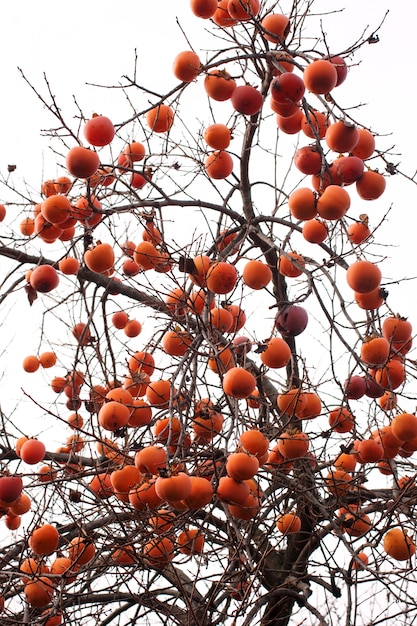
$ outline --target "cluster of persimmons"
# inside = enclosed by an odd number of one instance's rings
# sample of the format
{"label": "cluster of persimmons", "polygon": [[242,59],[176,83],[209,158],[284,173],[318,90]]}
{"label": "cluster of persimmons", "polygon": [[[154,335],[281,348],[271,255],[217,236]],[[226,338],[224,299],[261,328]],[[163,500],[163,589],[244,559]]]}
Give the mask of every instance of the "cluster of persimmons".
{"label": "cluster of persimmons", "polygon": [[[4,469],[0,478],[0,505],[6,527],[17,532],[23,516],[32,512],[30,489],[52,487],[58,479],[73,481],[78,477],[97,503],[108,502],[145,518],[150,531],[140,547],[129,542],[112,550],[112,565],[143,564],[161,571],[179,555],[201,555],[208,540],[200,523],[191,524],[195,514],[214,506],[241,527],[258,518],[269,499],[265,487],[279,475],[289,478],[300,459],[307,462],[325,499],[334,502],[333,525],[353,541],[371,532],[375,522],[362,505],[366,498],[356,478],[358,468],[377,467],[384,476],[394,474],[393,459],[405,459],[417,451],[417,416],[401,409],[397,395],[405,384],[407,355],[412,346],[412,323],[384,309],[386,298],[379,263],[366,259],[363,247],[373,239],[367,216],[345,221],[353,199],[376,201],[385,191],[386,177],[368,164],[375,155],[375,139],[371,131],[308,102],[331,102],[331,94],[346,78],[349,70],[343,56],[294,57],[285,43],[293,25],[289,17],[272,11],[259,19],[260,0],[191,0],[191,12],[225,30],[251,23],[266,52],[259,60],[265,64],[269,84],[253,86],[236,78],[224,67],[205,66],[195,51],[187,50],[174,57],[173,72],[182,85],[201,80],[209,101],[223,102],[241,123],[258,123],[267,108],[280,132],[312,141],[295,151],[293,165],[305,181],[287,195],[288,231],[298,231],[307,243],[317,246],[319,259],[332,244],[331,237],[340,223],[353,260],[337,268],[346,274],[342,289],[367,319],[353,372],[346,377],[340,401],[330,407],[310,382],[292,375],[297,359],[295,339],[309,328],[308,309],[294,300],[280,303],[270,336],[262,342],[249,339],[248,321],[240,293],[278,294],[278,284],[297,284],[297,279],[313,281],[318,264],[307,255],[270,240],[278,258],[272,266],[263,246],[245,256],[245,223],[223,228],[209,249],[183,257],[164,235],[163,225],[155,210],[141,213],[142,235],[117,246],[106,229],[115,211],[106,205],[109,192],[116,194],[120,181],[135,193],[148,190],[152,198],[153,172],[147,146],[153,137],[168,138],[175,129],[175,105],[162,100],[143,113],[148,140],[127,141],[113,164],[103,164],[103,149],[116,143],[118,132],[110,118],[96,114],[85,122],[79,144],[67,151],[64,175],[43,182],[42,197],[20,223],[20,236],[56,251],[62,242],[59,260],[45,260],[46,254],[26,274],[26,290],[31,294],[68,300],[67,279],[100,286],[116,300],[144,290],[142,277],[157,285],[161,277],[172,282],[167,294],[145,301],[167,320],[157,339],[132,348],[142,331],[145,315],[127,313],[123,302],[105,318],[103,338],[96,336],[101,309],[70,325],[75,358],[63,375],[55,369],[62,363],[60,355],[50,350],[25,357],[22,368],[34,377],[50,373],[50,392],[65,400],[68,439],[52,454],[32,432],[16,439],[15,454],[19,465]],[[68,542],[54,524],[45,521],[28,531],[18,568],[26,602],[40,612],[53,602],[60,588],[75,583],[97,555],[94,543],[80,523],[75,536]],[[230,123],[207,124],[202,133],[205,148],[198,175],[219,184],[237,175],[236,159],[229,150],[233,135]],[[123,334],[123,353],[117,354],[118,370],[95,381],[88,370],[98,343],[109,343],[117,333]],[[390,557],[408,562],[417,546],[400,522],[384,531],[383,548]],[[316,457],[314,419],[326,415],[328,432],[340,438],[343,451],[328,458]],[[288,496],[289,505],[275,515],[276,528],[285,538],[304,532],[295,497]],[[363,398],[379,408],[379,423],[372,431],[360,427],[355,417],[355,402]],[[199,375],[212,383],[188,385],[185,374],[191,362],[198,362]],[[352,549],[354,569],[366,568],[369,555]],[[85,457],[94,456],[96,470],[85,482]],[[272,394],[269,381],[278,374],[288,382]],[[275,417],[273,427],[261,428],[266,405]],[[60,611],[44,619],[48,626],[63,623]],[[408,489],[412,478],[395,476],[400,489]],[[238,411],[252,417],[235,425]],[[3,206],[0,219],[8,217]]]}

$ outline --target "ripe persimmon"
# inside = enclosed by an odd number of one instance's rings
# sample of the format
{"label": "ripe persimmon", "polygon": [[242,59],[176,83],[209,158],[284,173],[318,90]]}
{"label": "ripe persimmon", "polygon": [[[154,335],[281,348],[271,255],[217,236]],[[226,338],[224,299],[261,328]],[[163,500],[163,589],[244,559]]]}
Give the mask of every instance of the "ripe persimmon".
{"label": "ripe persimmon", "polygon": [[351,203],[349,194],[344,188],[337,185],[328,185],[319,197],[317,203],[317,212],[320,217],[327,220],[335,220],[340,219],[345,215],[349,208]]}
{"label": "ripe persimmon", "polygon": [[346,274],[346,279],[349,286],[352,289],[356,292],[368,294],[378,288],[380,284],[382,276],[381,271],[377,265],[369,261],[363,260],[359,260],[350,265]]}
{"label": "ripe persimmon", "polygon": [[308,116],[304,113],[302,114],[301,127],[302,132],[308,137],[312,139],[324,139],[329,123],[328,116],[324,113],[314,109],[308,110]]}
{"label": "ripe persimmon", "polygon": [[89,329],[88,325],[83,322],[77,322],[72,329],[72,333],[75,338],[81,346],[88,346],[91,341],[91,333]]}
{"label": "ripe persimmon", "polygon": [[[133,409],[132,407],[127,426],[136,427],[148,425],[152,419],[152,410],[149,404],[144,399],[140,398],[135,398],[133,401]],[[146,391],[146,386],[144,391]]]}
{"label": "ripe persimmon", "polygon": [[86,139],[92,146],[101,147],[110,144],[114,137],[115,133],[114,125],[108,117],[101,115],[93,114],[92,118],[87,121],[83,130]]}
{"label": "ripe persimmon", "polygon": [[232,329],[234,320],[232,315],[226,308],[222,307],[215,307],[210,310],[209,315],[209,319],[210,325],[218,330],[223,333],[227,333]]}
{"label": "ripe persimmon", "polygon": [[387,531],[383,540],[383,546],[386,553],[393,558],[399,561],[409,560],[416,552],[416,546],[413,540],[402,527],[394,527]]}
{"label": "ripe persimmon", "polygon": [[63,233],[63,229],[59,225],[55,225],[51,223],[45,219],[42,213],[39,213],[35,218],[34,226],[34,230],[37,236],[41,239],[46,243],[53,243]]}
{"label": "ripe persimmon", "polygon": [[266,349],[260,355],[262,362],[267,366],[273,368],[281,368],[286,366],[291,359],[291,351],[287,342],[283,339],[279,337],[272,337],[266,345]]}
{"label": "ripe persimmon", "polygon": [[76,275],[80,267],[80,263],[78,259],[74,257],[69,257],[69,256],[59,260],[58,267],[61,272],[66,275]]}
{"label": "ripe persimmon", "polygon": [[155,486],[156,493],[162,500],[170,502],[176,502],[187,498],[191,492],[191,484],[190,477],[184,472],[179,472],[166,477],[160,476],[156,479]]}
{"label": "ripe persimmon", "polygon": [[33,373],[37,371],[38,370],[40,365],[39,358],[35,355],[28,355],[23,359],[22,366],[25,372],[29,373]]}
{"label": "ripe persimmon", "polygon": [[404,442],[403,442],[396,437],[393,432],[390,424],[389,424],[372,431],[371,435],[376,441],[382,445],[384,452],[384,456],[382,457],[386,460],[389,459],[393,459],[398,453],[401,447]]}
{"label": "ripe persimmon", "polygon": [[188,331],[175,330],[171,330],[166,332],[162,339],[162,346],[166,353],[173,356],[184,356],[189,348],[192,342],[192,337]]}
{"label": "ripe persimmon", "polygon": [[84,565],[88,563],[95,557],[96,549],[92,541],[85,537],[81,536],[75,536],[70,542],[68,546],[68,555],[73,563],[79,566]]}
{"label": "ripe persimmon", "polygon": [[25,218],[20,222],[19,229],[22,235],[27,236],[31,236],[34,232],[34,219],[30,217],[26,217],[28,218]]}
{"label": "ripe persimmon", "polygon": [[84,261],[86,265],[92,272],[103,273],[109,270],[113,267],[115,259],[114,249],[110,244],[101,242],[84,253]]}
{"label": "ripe persimmon", "polygon": [[360,178],[356,182],[356,189],[360,198],[368,201],[377,199],[384,193],[386,186],[386,179],[380,172],[369,170],[364,172]]}
{"label": "ripe persimmon", "polygon": [[134,487],[129,493],[129,503],[135,510],[142,511],[148,509],[157,509],[163,504],[163,500],[156,494],[155,487],[155,482],[156,478],[152,478],[145,481],[138,486]]}
{"label": "ripe persimmon", "polygon": [[188,50],[179,53],[175,58],[173,64],[173,73],[177,79],[183,82],[192,82],[198,76],[201,67],[201,63],[198,55],[192,51]]}
{"label": "ripe persimmon", "polygon": [[298,107],[295,113],[289,117],[285,117],[281,115],[277,115],[275,119],[277,123],[278,128],[284,133],[288,135],[296,135],[301,130],[301,126],[302,112]]}
{"label": "ripe persimmon", "polygon": [[148,521],[149,525],[152,529],[155,532],[159,535],[166,535],[172,528],[176,520],[176,515],[174,512],[164,508],[156,511],[155,514],[150,517]]}
{"label": "ripe persimmon", "polygon": [[334,460],[333,464],[336,469],[341,469],[347,472],[354,472],[357,462],[357,455],[352,453],[342,453]]}
{"label": "ripe persimmon", "polygon": [[174,444],[178,442],[180,436],[182,431],[182,424],[179,418],[173,416],[169,416],[158,419],[155,424],[153,430],[154,436],[157,441],[165,443],[169,442]]}
{"label": "ripe persimmon", "polygon": [[[300,107],[299,102],[295,102],[287,101],[282,102],[271,97],[269,101],[270,108],[277,114],[277,123],[280,129],[284,130],[278,120],[282,118],[289,120],[290,118],[294,118],[291,123],[294,127],[298,127],[298,133],[301,129],[302,111]],[[294,134],[289,132],[288,134]]]}
{"label": "ripe persimmon", "polygon": [[349,432],[353,429],[355,424],[355,420],[353,415],[350,410],[346,407],[339,407],[330,411],[329,416],[329,424],[332,429],[336,432],[341,433],[345,433]]}
{"label": "ripe persimmon", "polygon": [[301,528],[301,521],[300,517],[293,513],[287,513],[277,518],[276,526],[279,531],[283,534],[289,534],[299,532]]}
{"label": "ripe persimmon", "polygon": [[152,376],[155,366],[155,361],[153,356],[150,352],[142,351],[135,352],[129,359],[128,364],[129,371],[133,373],[141,372],[146,374]]}
{"label": "ripe persimmon", "polygon": [[303,80],[307,90],[314,94],[328,94],[336,86],[338,77],[335,66],[329,60],[323,59],[318,59],[309,64],[305,69],[303,75]]}
{"label": "ripe persimmon", "polygon": [[124,311],[121,310],[116,312],[112,315],[111,319],[113,326],[117,329],[123,329],[126,325],[129,320],[129,318],[128,314]]}
{"label": "ripe persimmon", "polygon": [[235,304],[230,304],[225,307],[232,316],[233,321],[230,331],[231,332],[235,333],[242,329],[246,323],[246,315],[239,305]]}
{"label": "ripe persimmon", "polygon": [[193,528],[194,529],[187,529],[181,532],[178,536],[177,542],[181,553],[189,555],[194,554],[200,554],[203,552],[204,544],[204,535],[201,530]]}
{"label": "ripe persimmon", "polygon": [[19,476],[9,476],[5,475],[5,476],[0,477],[0,500],[3,504],[3,508],[7,508],[7,504],[8,505],[15,502],[20,496],[22,494],[23,486],[22,478]]}
{"label": "ripe persimmon", "polygon": [[207,272],[207,288],[214,293],[223,295],[231,292],[237,283],[238,275],[237,271],[234,265],[225,261],[221,261],[211,264]]}
{"label": "ripe persimmon", "polygon": [[358,131],[359,133],[359,139],[357,143],[351,152],[355,156],[359,157],[360,159],[365,160],[371,157],[375,150],[375,137],[369,130],[361,127]]}
{"label": "ripe persimmon", "polygon": [[226,125],[219,123],[215,124],[212,124],[205,129],[203,137],[206,143],[212,148],[216,150],[226,150],[230,144],[231,138],[231,131]]}
{"label": "ripe persimmon", "polygon": [[281,434],[278,443],[278,449],[285,459],[289,459],[291,460],[305,456],[309,448],[310,441],[308,435],[304,432],[297,430],[287,430]]}
{"label": "ripe persimmon", "polygon": [[141,333],[142,329],[142,324],[137,320],[129,320],[126,324],[123,329],[126,336],[130,338],[132,338],[136,337]]}
{"label": "ripe persimmon", "polygon": [[342,120],[330,124],[326,131],[325,140],[329,148],[335,152],[339,153],[352,152],[359,140],[359,130],[355,125],[346,123]]}
{"label": "ripe persimmon", "polygon": [[325,223],[319,220],[315,219],[310,219],[305,221],[302,228],[302,234],[305,240],[311,243],[319,244],[324,242],[328,236],[328,229]]}
{"label": "ripe persimmon", "polygon": [[204,19],[208,19],[212,17],[216,11],[218,6],[217,0],[190,0],[190,7],[192,12],[198,17]]}
{"label": "ripe persimmon", "polygon": [[276,13],[270,13],[261,20],[261,25],[264,30],[263,35],[266,39],[272,43],[282,43],[286,38],[290,30],[290,22],[288,17],[284,15]]}
{"label": "ripe persimmon", "polygon": [[380,461],[384,455],[384,451],[382,446],[379,442],[372,438],[368,439],[364,439],[359,442],[356,449],[358,460],[361,463],[374,463]]}
{"label": "ripe persimmon", "polygon": [[334,183],[338,185],[347,186],[352,184],[360,179],[364,171],[364,164],[362,160],[352,155],[346,156],[341,155],[330,164],[329,168],[329,172]]}
{"label": "ripe persimmon", "polygon": [[71,189],[72,183],[71,179],[67,176],[64,175],[57,177],[54,182],[54,185],[55,193],[62,194],[67,194],[70,189]]}
{"label": "ripe persimmon", "polygon": [[309,188],[302,187],[297,189],[289,195],[288,202],[288,206],[293,217],[298,220],[310,220],[316,217],[317,213],[317,198],[315,193]]}
{"label": "ripe persimmon", "polygon": [[322,156],[320,151],[315,144],[313,145],[304,146],[296,150],[293,160],[296,168],[304,174],[309,175],[318,175],[322,168]]}
{"label": "ripe persimmon", "polygon": [[59,194],[55,194],[47,197],[41,204],[41,213],[48,222],[59,225],[67,220],[72,210],[72,206],[69,200],[65,195]]}
{"label": "ripe persimmon", "polygon": [[254,429],[244,431],[239,438],[239,444],[240,448],[247,453],[256,456],[258,459],[264,455],[268,450],[269,444],[269,440],[260,430]]}
{"label": "ripe persimmon", "polygon": [[246,452],[234,452],[236,453],[229,454],[226,460],[226,470],[228,475],[235,480],[238,481],[246,480],[256,475],[259,469],[259,462],[257,457]]}
{"label": "ripe persimmon", "polygon": [[324,479],[325,486],[330,493],[337,497],[342,497],[346,495],[351,489],[352,479],[352,475],[342,469],[333,469],[335,470],[330,470]]}
{"label": "ripe persimmon", "polygon": [[219,499],[224,502],[230,503],[242,504],[250,493],[250,488],[248,483],[243,481],[238,481],[228,476],[222,476],[220,479],[216,490],[216,494]]}
{"label": "ripe persimmon", "polygon": [[189,509],[196,510],[202,508],[211,502],[213,495],[213,487],[210,481],[201,476],[190,476],[191,490],[189,494],[184,500],[184,502]]}
{"label": "ripe persimmon", "polygon": [[204,82],[204,88],[208,96],[214,100],[219,101],[224,101],[230,98],[236,86],[236,82],[226,70],[222,69],[223,70],[211,70],[206,76]]}
{"label": "ripe persimmon", "polygon": [[231,156],[226,150],[216,150],[208,155],[205,160],[204,167],[208,176],[213,179],[225,179],[232,173],[234,164]]}
{"label": "ripe persimmon", "polygon": [[66,166],[70,174],[78,178],[88,178],[94,174],[98,170],[100,162],[98,154],[94,151],[80,146],[72,147],[66,156]]}
{"label": "ripe persimmon", "polygon": [[142,241],[138,243],[135,249],[133,258],[136,263],[145,271],[153,269],[160,263],[162,258],[159,250],[149,241]]}
{"label": "ripe persimmon", "polygon": [[124,148],[123,153],[131,163],[136,162],[142,161],[144,157],[146,153],[145,146],[140,142],[136,141],[132,141]]}
{"label": "ripe persimmon", "polygon": [[46,452],[46,448],[44,443],[36,439],[28,439],[22,446],[20,450],[20,458],[26,463],[30,465],[34,465],[43,460]]}
{"label": "ripe persimmon", "polygon": [[56,364],[57,358],[56,354],[54,352],[50,351],[44,351],[46,352],[42,352],[39,356],[39,362],[41,366],[42,367],[46,369],[52,367]]}
{"label": "ripe persimmon", "polygon": [[288,277],[297,277],[302,275],[305,264],[305,260],[303,256],[295,252],[291,252],[287,253],[281,253],[278,262],[278,270],[281,275]]}
{"label": "ripe persimmon", "polygon": [[305,92],[305,86],[301,77],[291,72],[286,72],[274,77],[271,82],[270,91],[272,99],[278,102],[287,103],[299,103]]}
{"label": "ripe persimmon", "polygon": [[174,111],[169,105],[161,104],[149,110],[146,115],[146,121],[148,125],[151,130],[157,133],[163,133],[168,131],[172,127],[174,120]]}
{"label": "ripe persimmon", "polygon": [[400,440],[404,442],[407,442],[416,438],[417,436],[417,418],[415,414],[407,413],[401,413],[392,418],[391,424],[392,434]]}
{"label": "ripe persimmon", "polygon": [[230,369],[235,366],[235,359],[232,351],[227,347],[220,347],[218,352],[214,353],[209,357],[208,362],[208,367],[214,372],[223,374]]}
{"label": "ripe persimmon", "polygon": [[229,0],[218,0],[217,8],[212,17],[214,23],[219,26],[225,28],[234,26],[238,23],[236,19],[232,18],[228,10],[228,4]]}
{"label": "ripe persimmon", "polygon": [[54,181],[50,179],[43,181],[41,188],[41,193],[47,198],[55,194],[55,190]]}
{"label": "ripe persimmon", "polygon": [[224,421],[223,415],[213,410],[209,410],[205,413],[200,415],[195,414],[192,426],[195,436],[194,441],[199,444],[208,442],[221,432]]}
{"label": "ripe persimmon", "polygon": [[174,555],[174,544],[168,537],[164,536],[158,538],[152,539],[144,545],[143,552],[143,558],[153,567],[157,569],[162,569],[170,563]]}
{"label": "ripe persimmon", "polygon": [[[188,275],[191,281],[195,284],[201,287],[205,287],[208,272],[211,265],[211,260],[208,256],[203,254],[193,257],[191,265],[191,270]],[[186,302],[186,295],[185,300]]]}
{"label": "ripe persimmon", "polygon": [[139,471],[143,474],[149,473],[154,475],[158,475],[160,469],[164,468],[166,466],[167,458],[167,453],[164,447],[157,445],[149,445],[138,451],[135,456],[135,464]]}
{"label": "ripe persimmon", "polygon": [[375,368],[383,366],[387,362],[390,351],[390,345],[387,339],[383,337],[371,337],[365,339],[361,347],[361,359],[367,366]]}
{"label": "ripe persimmon", "polygon": [[41,293],[47,293],[51,291],[57,287],[59,283],[59,276],[55,269],[52,265],[47,265],[39,265],[31,272],[30,277],[30,285],[37,291]]}
{"label": "ripe persimmon", "polygon": [[55,526],[46,523],[33,530],[29,537],[29,546],[34,553],[39,556],[44,556],[52,554],[58,547],[60,535]]}
{"label": "ripe persimmon", "polygon": [[365,241],[370,237],[371,233],[370,229],[367,223],[367,220],[362,220],[364,221],[355,222],[348,226],[348,235],[350,242],[356,245],[359,245]]}
{"label": "ripe persimmon", "polygon": [[378,286],[368,293],[360,293],[356,291],[354,293],[354,297],[355,301],[360,308],[366,310],[378,309],[385,302],[386,296],[381,288]]}
{"label": "ripe persimmon", "polygon": [[262,289],[268,285],[272,278],[272,271],[268,265],[259,260],[250,260],[245,265],[242,272],[242,279],[245,284],[252,289],[257,290]]}
{"label": "ripe persimmon", "polygon": [[398,315],[396,316],[389,316],[385,318],[382,323],[382,335],[391,342],[396,343],[401,342],[405,342],[410,339],[412,332],[412,326],[410,322],[405,318]]}
{"label": "ripe persimmon", "polygon": [[126,497],[130,491],[135,485],[139,484],[141,479],[142,475],[135,465],[125,465],[124,467],[115,470],[111,473],[110,478],[114,491],[116,495],[121,494],[126,494]]}
{"label": "ripe persimmon", "polygon": [[256,387],[256,380],[253,374],[247,370],[241,367],[232,367],[223,376],[222,384],[224,393],[238,399],[243,399],[248,397],[252,394]]}
{"label": "ripe persimmon", "polygon": [[149,382],[146,392],[146,398],[150,404],[159,407],[167,407],[171,396],[171,381],[167,379],[161,379],[159,380]]}
{"label": "ripe persimmon", "polygon": [[30,511],[32,502],[30,497],[25,493],[22,492],[18,498],[13,502],[9,505],[8,511],[14,515],[20,516]]}
{"label": "ripe persimmon", "polygon": [[227,5],[227,9],[231,17],[239,21],[246,21],[257,15],[259,11],[260,7],[260,0],[229,0]]}
{"label": "ripe persimmon", "polygon": [[52,600],[54,592],[54,588],[51,580],[45,576],[41,576],[41,577],[31,580],[25,584],[24,589],[25,598],[30,605],[39,609],[48,605]]}
{"label": "ripe persimmon", "polygon": [[110,432],[114,432],[127,425],[128,421],[129,421],[130,411],[129,407],[117,401],[110,401],[104,404],[103,404],[98,413],[98,420],[101,427]]}
{"label": "ripe persimmon", "polygon": [[254,87],[248,84],[238,86],[234,89],[231,98],[231,104],[236,111],[242,114],[251,116],[259,112],[262,107],[263,101],[263,97],[260,91]]}
{"label": "ripe persimmon", "polygon": [[[52,584],[57,585],[62,583],[65,584],[69,584],[73,582],[76,578],[78,566],[74,565],[72,561],[69,557],[61,556],[55,559],[51,564],[50,569],[50,574],[54,577],[51,580]],[[60,624],[63,622],[58,622],[56,623]]]}

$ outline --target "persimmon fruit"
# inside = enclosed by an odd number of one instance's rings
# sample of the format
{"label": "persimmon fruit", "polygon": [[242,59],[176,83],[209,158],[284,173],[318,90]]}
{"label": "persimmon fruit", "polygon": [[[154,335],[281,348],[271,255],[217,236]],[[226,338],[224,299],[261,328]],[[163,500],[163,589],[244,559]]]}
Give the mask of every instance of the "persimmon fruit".
{"label": "persimmon fruit", "polygon": [[48,293],[57,287],[59,283],[59,276],[53,265],[39,265],[31,272],[30,277],[30,283],[33,288],[37,291],[41,293]]}
{"label": "persimmon fruit", "polygon": [[69,150],[66,159],[66,166],[70,174],[78,178],[88,178],[94,174],[95,174],[99,167],[100,161],[98,154],[92,150],[81,146],[77,146]]}
{"label": "persimmon fruit", "polygon": [[110,144],[115,135],[114,125],[108,117],[101,115],[94,114],[86,123],[83,130],[86,140],[92,145],[96,147],[101,147]]}
{"label": "persimmon fruit", "polygon": [[229,395],[237,399],[242,399],[246,398],[252,394],[256,387],[256,380],[252,373],[241,367],[233,367],[224,374],[222,382],[223,390],[226,395]]}
{"label": "persimmon fruit", "polygon": [[173,64],[173,73],[177,79],[183,82],[192,82],[199,75],[201,64],[199,57],[195,52],[187,50],[179,53],[175,58]]}

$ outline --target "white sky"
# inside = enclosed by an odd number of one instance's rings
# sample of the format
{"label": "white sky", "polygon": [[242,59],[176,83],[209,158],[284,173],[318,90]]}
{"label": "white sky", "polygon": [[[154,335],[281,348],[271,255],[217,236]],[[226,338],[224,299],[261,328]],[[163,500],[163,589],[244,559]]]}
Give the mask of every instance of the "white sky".
{"label": "white sky", "polygon": [[[177,15],[192,45],[199,49],[206,23],[191,15],[187,0],[124,0],[118,3],[113,0],[74,0],[70,2],[13,0],[5,3],[2,9],[2,33],[0,39],[0,83],[2,87],[0,105],[0,171],[4,174],[9,163],[17,164],[15,180],[24,179],[30,187],[39,191],[42,180],[54,177],[57,173],[48,140],[40,138],[40,130],[57,124],[19,75],[20,66],[29,80],[48,98],[43,77],[44,72],[67,120],[78,114],[73,102],[73,93],[87,117],[94,111],[108,115],[116,123],[123,121],[131,113],[122,92],[85,86],[87,82],[117,86],[123,74],[133,75],[135,47],[138,55],[138,82],[164,93],[177,84],[171,72],[172,61],[177,52],[189,47],[174,19]],[[415,56],[417,5],[409,0],[317,0],[313,7],[317,14],[348,5],[342,15],[324,16],[330,51],[338,52],[358,38],[369,25],[369,35],[382,20],[388,8],[389,14],[379,34],[380,43],[363,47],[354,61],[364,60],[362,64],[352,68],[345,84],[336,94],[343,106],[354,106],[360,102],[366,105],[357,117],[364,123],[384,134],[392,133],[393,137],[381,138],[381,145],[387,147],[395,143],[404,172],[412,176],[417,167],[415,143],[416,130],[417,90],[415,86]],[[417,190],[398,176],[389,180],[384,200],[386,209],[393,201],[394,207],[384,232],[385,240],[398,248],[387,249],[394,259],[388,270],[398,278],[417,274],[417,269],[410,264],[415,248]],[[28,378],[22,378],[21,359],[27,352],[27,341],[39,328],[40,319],[34,308],[29,316],[27,306],[9,311],[9,321],[21,318],[16,337],[22,346],[7,351],[18,360],[10,368],[18,385],[29,386]],[[401,313],[410,317],[416,327],[415,305],[417,301],[415,281],[391,288]],[[10,397],[10,386],[0,378],[0,402]],[[373,215],[374,208],[368,203],[364,209],[375,222],[381,214]],[[31,411],[23,417],[28,425],[33,416]],[[292,1],[281,3],[283,13]],[[0,258],[0,267],[3,272],[7,262]],[[41,384],[42,376],[41,372],[36,380],[35,386]]]}
{"label": "white sky", "polygon": [[[122,75],[133,73],[134,48],[138,51],[138,74],[145,85],[151,84],[162,92],[176,84],[171,72],[172,60],[176,53],[189,47],[174,20],[177,15],[192,45],[198,49],[206,22],[193,16],[188,7],[188,0],[147,2],[127,0],[118,5],[109,0],[77,0],[64,4],[43,0],[41,4],[21,1],[5,3],[2,15],[2,36],[0,40],[2,95],[0,129],[0,168],[10,162],[17,162],[20,175],[32,180],[37,176],[42,165],[42,151],[48,144],[39,140],[39,129],[54,124],[54,120],[42,115],[42,106],[20,77],[17,67],[21,67],[30,81],[44,93],[43,72],[47,75],[51,87],[63,110],[75,114],[71,96],[75,94],[86,115],[96,110],[117,116],[117,106],[121,106],[122,99],[108,90],[98,90],[84,86],[88,82],[110,85],[118,83]],[[371,32],[381,21],[386,11],[390,12],[381,31],[379,44],[365,47],[358,57],[367,57],[362,67],[352,69],[345,90],[348,94],[353,89],[353,102],[369,103],[369,124],[382,132],[392,132],[402,153],[412,156],[410,133],[407,127],[411,123],[417,102],[417,94],[413,82],[413,66],[417,9],[414,3],[394,2],[390,0],[315,0],[314,9],[316,14],[348,5],[342,15],[324,16],[330,48],[340,50],[359,37],[368,25]],[[281,2],[283,10],[291,2]]]}

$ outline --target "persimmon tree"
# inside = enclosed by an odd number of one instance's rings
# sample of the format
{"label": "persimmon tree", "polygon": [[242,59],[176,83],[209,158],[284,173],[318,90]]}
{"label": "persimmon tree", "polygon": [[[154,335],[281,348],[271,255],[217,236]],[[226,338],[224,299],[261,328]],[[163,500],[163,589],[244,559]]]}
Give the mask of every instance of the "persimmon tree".
{"label": "persimmon tree", "polygon": [[[67,119],[47,81],[45,94],[24,77],[57,123],[49,133],[57,168],[33,194],[12,172],[4,173],[4,205],[1,212],[2,313],[17,310],[40,321],[20,369],[21,402],[2,411],[0,499],[2,517],[1,570],[1,624],[259,624],[265,625],[399,622],[410,623],[417,617],[411,588],[414,561],[417,428],[411,322],[389,297],[385,243],[378,234],[387,214],[383,192],[397,170],[376,131],[361,123],[361,108],[347,108],[337,89],[355,74],[355,53],[376,40],[378,28],[345,49],[329,49],[323,28],[327,17],[314,14],[313,4],[295,0],[286,10],[273,1],[191,0],[195,29],[212,38],[208,51],[188,50],[173,53],[170,68],[178,82],[167,94],[143,87],[139,70],[118,89],[101,92],[97,115],[80,109],[78,119]],[[119,121],[105,116],[105,100],[120,93],[132,106],[131,116]],[[2,356],[5,376],[13,340]],[[387,607],[386,593],[396,600],[395,608]]]}

